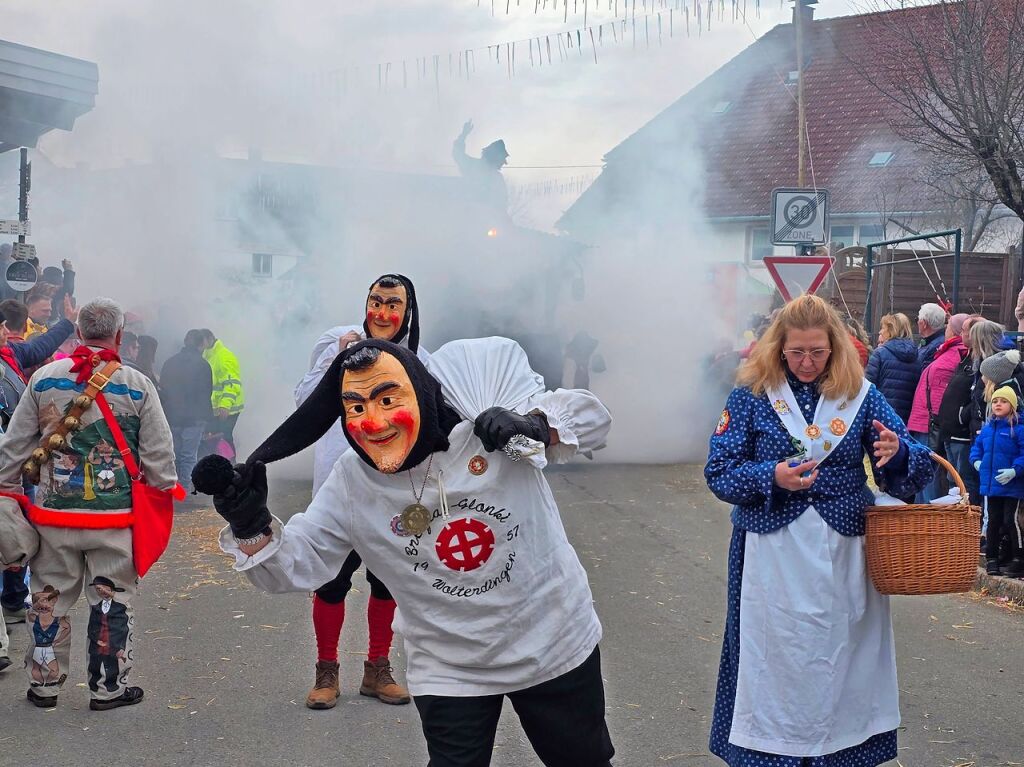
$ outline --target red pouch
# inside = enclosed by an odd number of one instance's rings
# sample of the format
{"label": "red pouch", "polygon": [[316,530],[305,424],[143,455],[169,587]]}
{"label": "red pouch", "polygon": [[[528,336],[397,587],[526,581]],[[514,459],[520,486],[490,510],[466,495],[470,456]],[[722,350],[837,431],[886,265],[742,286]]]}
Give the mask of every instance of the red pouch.
{"label": "red pouch", "polygon": [[143,576],[162,555],[168,546],[173,526],[173,502],[184,499],[186,493],[179,483],[171,490],[162,490],[145,483],[144,478],[119,425],[101,391],[95,399],[111,432],[116,445],[124,461],[132,483],[133,543],[134,564],[139,577]]}

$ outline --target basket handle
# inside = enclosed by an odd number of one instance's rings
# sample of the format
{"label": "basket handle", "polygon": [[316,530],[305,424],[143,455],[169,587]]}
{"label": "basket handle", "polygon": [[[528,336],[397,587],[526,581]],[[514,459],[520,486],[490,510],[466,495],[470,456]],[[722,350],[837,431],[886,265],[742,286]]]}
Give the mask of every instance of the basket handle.
{"label": "basket handle", "polygon": [[960,475],[951,463],[941,456],[934,452],[930,452],[930,457],[951,475],[959,489],[960,497],[959,505],[968,506],[969,502],[968,492],[964,483]]}

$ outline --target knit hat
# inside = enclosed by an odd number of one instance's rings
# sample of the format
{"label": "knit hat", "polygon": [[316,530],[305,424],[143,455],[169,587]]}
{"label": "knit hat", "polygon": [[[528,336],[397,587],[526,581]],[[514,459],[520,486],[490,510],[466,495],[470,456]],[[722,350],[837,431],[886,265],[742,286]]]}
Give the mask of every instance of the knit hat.
{"label": "knit hat", "polygon": [[1014,374],[1021,361],[1020,352],[1015,349],[1010,349],[993,355],[983,360],[980,365],[981,374],[997,385],[1009,380]]}
{"label": "knit hat", "polygon": [[1015,412],[1018,407],[1018,398],[1016,393],[1012,387],[1004,386],[995,390],[992,395],[991,400],[993,401],[998,398],[1008,401]]}

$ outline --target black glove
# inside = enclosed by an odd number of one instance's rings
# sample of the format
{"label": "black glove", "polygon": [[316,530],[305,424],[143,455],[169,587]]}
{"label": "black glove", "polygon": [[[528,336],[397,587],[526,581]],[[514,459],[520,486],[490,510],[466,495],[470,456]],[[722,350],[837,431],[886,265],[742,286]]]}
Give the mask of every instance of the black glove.
{"label": "black glove", "polygon": [[234,477],[230,485],[222,492],[213,496],[214,509],[228,522],[235,539],[253,538],[262,533],[269,534],[271,530],[271,516],[267,507],[268,489],[265,463],[256,462],[251,465],[239,464],[234,467]]}
{"label": "black glove", "polygon": [[518,434],[543,443],[547,447],[550,443],[550,429],[546,418],[543,413],[536,412],[524,415],[499,407],[492,407],[480,414],[475,421],[474,433],[482,442],[487,452],[504,448],[511,437]]}

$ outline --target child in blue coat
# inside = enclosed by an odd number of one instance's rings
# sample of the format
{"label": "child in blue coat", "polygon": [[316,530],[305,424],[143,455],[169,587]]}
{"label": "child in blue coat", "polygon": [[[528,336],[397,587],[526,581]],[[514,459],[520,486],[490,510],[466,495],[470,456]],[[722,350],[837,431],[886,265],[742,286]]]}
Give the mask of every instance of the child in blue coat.
{"label": "child in blue coat", "polygon": [[[1021,557],[1024,542],[1017,517],[1024,494],[1024,424],[1020,424],[1017,413],[1018,399],[1016,392],[1007,385],[993,391],[989,406],[990,417],[982,428],[971,450],[971,460],[980,477],[980,492],[984,496],[988,511],[988,525],[986,531],[986,569],[988,574],[1024,577],[1024,562]],[[1008,539],[1011,562],[1001,572],[998,564],[1000,541],[1005,535]]]}

